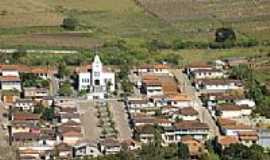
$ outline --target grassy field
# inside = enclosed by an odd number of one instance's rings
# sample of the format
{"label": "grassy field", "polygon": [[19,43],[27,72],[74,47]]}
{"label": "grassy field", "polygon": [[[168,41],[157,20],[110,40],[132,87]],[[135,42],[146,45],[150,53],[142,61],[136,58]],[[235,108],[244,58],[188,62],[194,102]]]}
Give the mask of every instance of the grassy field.
{"label": "grassy field", "polygon": [[[259,1],[251,0],[198,1],[182,0],[114,0],[43,0],[0,0],[0,47],[26,46],[30,46],[46,48],[59,48],[63,47],[68,48],[90,48],[101,45],[105,42],[121,38],[127,41],[132,47],[139,48],[151,39],[161,39],[166,42],[179,38],[186,40],[199,41],[213,41],[215,28],[225,26],[232,26],[237,32],[237,36],[248,36],[255,37],[260,41],[266,40],[270,38],[270,18],[269,13],[270,5],[270,1],[264,0]],[[188,61],[197,61],[222,57],[225,56],[242,56],[266,53],[270,49],[263,47],[264,52],[259,52],[261,47],[247,49],[215,50],[193,50],[195,49],[177,51],[163,50],[164,54],[172,52],[176,52],[182,55]],[[69,16],[75,16],[79,21],[81,26],[76,33],[63,30],[60,26],[62,22],[63,18]]]}

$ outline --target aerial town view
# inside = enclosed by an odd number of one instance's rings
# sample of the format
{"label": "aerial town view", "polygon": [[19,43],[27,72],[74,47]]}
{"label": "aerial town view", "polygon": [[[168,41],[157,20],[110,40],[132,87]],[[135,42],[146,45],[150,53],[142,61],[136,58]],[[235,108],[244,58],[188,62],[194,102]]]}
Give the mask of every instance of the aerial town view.
{"label": "aerial town view", "polygon": [[0,160],[270,160],[270,0],[265,0],[0,0]]}

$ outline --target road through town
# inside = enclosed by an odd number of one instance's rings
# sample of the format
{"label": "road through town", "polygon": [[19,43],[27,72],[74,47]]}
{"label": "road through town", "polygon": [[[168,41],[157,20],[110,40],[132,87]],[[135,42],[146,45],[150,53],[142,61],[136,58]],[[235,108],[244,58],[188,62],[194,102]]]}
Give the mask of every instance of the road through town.
{"label": "road through town", "polygon": [[220,133],[215,121],[214,120],[208,110],[204,107],[203,106],[201,101],[196,91],[192,86],[190,81],[184,73],[179,69],[174,69],[170,72],[173,73],[175,77],[178,81],[178,83],[182,86],[183,92],[191,96],[193,101],[193,105],[195,109],[199,112],[199,116],[200,120],[204,123],[207,123],[210,128],[211,136],[216,136],[220,135]]}

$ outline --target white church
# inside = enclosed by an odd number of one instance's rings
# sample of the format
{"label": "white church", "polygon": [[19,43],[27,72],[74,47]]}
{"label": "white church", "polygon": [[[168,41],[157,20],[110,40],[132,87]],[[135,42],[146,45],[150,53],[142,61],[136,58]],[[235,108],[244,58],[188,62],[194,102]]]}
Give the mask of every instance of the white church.
{"label": "white church", "polygon": [[98,55],[96,55],[92,64],[89,70],[82,72],[79,73],[79,80],[78,87],[79,91],[86,90],[87,92],[87,98],[90,99],[104,99],[106,94],[108,94],[108,92],[112,92],[115,91],[115,74],[112,72],[106,71]]}

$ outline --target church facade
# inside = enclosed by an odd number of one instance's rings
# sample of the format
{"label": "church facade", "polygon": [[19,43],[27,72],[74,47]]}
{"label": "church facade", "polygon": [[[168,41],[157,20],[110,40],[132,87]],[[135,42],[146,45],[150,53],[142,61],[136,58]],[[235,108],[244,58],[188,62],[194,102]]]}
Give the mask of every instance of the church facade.
{"label": "church facade", "polygon": [[92,64],[89,70],[82,72],[79,73],[79,78],[78,76],[79,81],[78,86],[79,91],[83,91],[83,90],[87,91],[87,95],[88,99],[104,99],[106,94],[108,94],[108,92],[114,92],[115,90],[115,74],[112,72],[107,71],[104,67],[98,55],[96,55]]}

